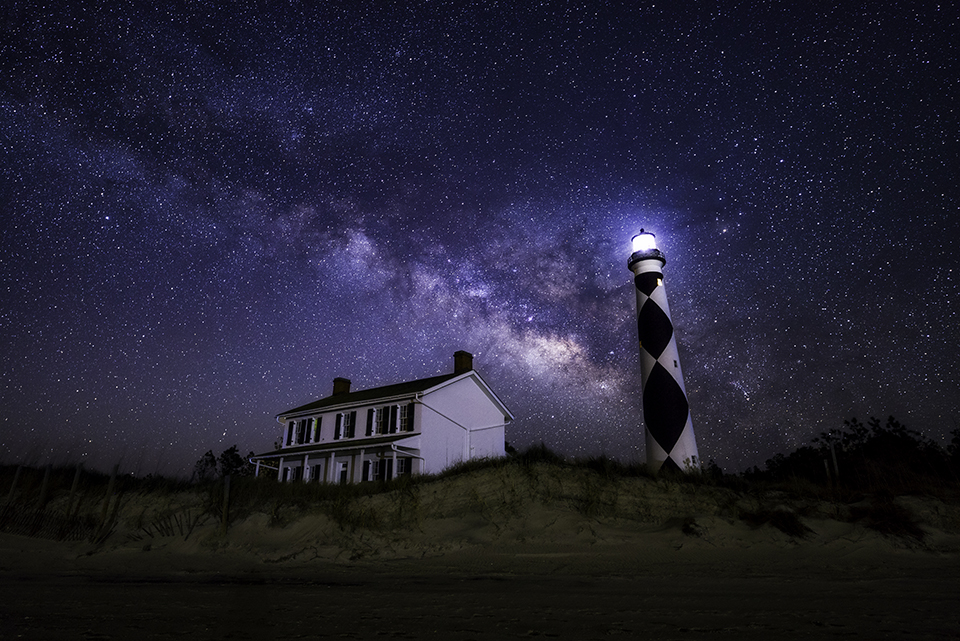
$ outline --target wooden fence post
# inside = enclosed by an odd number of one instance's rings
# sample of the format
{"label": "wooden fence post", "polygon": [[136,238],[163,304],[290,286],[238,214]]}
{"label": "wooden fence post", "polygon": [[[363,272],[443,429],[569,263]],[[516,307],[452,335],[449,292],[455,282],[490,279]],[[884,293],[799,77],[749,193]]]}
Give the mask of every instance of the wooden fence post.
{"label": "wooden fence post", "polygon": [[52,469],[52,464],[48,463],[45,469],[44,475],[41,487],[40,496],[37,505],[37,510],[38,512],[43,510],[48,502],[50,477]]}
{"label": "wooden fence post", "polygon": [[222,510],[222,518],[220,531],[221,535],[225,535],[227,530],[228,518],[229,503],[230,485],[231,477],[229,474],[224,477],[224,494]]}
{"label": "wooden fence post", "polygon": [[77,464],[74,477],[69,496],[66,515],[69,519],[73,514],[73,505],[75,496],[78,489],[79,481],[83,466],[83,462]]}
{"label": "wooden fence post", "polygon": [[14,478],[7,497],[5,505],[10,505],[13,499],[14,493],[19,480],[22,468],[22,465],[18,465],[15,472]]}
{"label": "wooden fence post", "polygon": [[113,468],[109,482],[106,495],[102,506],[100,520],[100,527],[103,528],[107,518],[108,511],[110,500],[113,494],[114,489],[119,467],[119,462]]}

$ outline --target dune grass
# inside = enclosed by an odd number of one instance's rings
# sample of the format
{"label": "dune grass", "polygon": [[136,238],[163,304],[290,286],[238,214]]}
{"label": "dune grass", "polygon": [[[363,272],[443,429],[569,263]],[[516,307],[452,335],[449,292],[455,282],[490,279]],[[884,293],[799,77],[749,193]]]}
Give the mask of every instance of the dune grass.
{"label": "dune grass", "polygon": [[[76,466],[38,468],[2,465],[0,471],[0,501],[0,530],[56,538],[84,536],[96,541],[110,534],[121,505],[137,496],[166,497],[191,496],[191,509],[141,510],[133,525],[142,536],[188,535],[199,522],[214,519],[227,525],[259,512],[269,516],[268,526],[283,527],[306,513],[324,514],[344,530],[383,530],[408,523],[418,515],[422,491],[434,484],[443,484],[492,472],[521,481],[539,502],[562,501],[587,518],[624,518],[618,503],[623,481],[643,478],[661,490],[697,493],[713,487],[728,505],[720,510],[757,528],[768,525],[799,539],[812,532],[802,519],[811,513],[810,505],[833,504],[833,517],[861,523],[886,535],[923,540],[924,533],[916,516],[894,498],[905,494],[933,496],[952,503],[960,502],[960,484],[948,453],[940,451],[891,419],[885,427],[873,418],[867,425],[848,421],[848,431],[822,437],[819,448],[808,447],[768,461],[766,471],[755,469],[740,475],[724,474],[714,463],[698,473],[653,474],[644,464],[622,462],[604,455],[569,460],[542,443],[504,457],[466,461],[439,473],[355,484],[279,483],[272,477],[231,476],[228,501],[223,500],[226,485],[221,478],[197,483],[154,476],[115,475]],[[487,514],[499,507],[477,496],[473,507]],[[493,501],[520,503],[515,488]],[[368,497],[387,496],[389,509],[377,508]],[[547,479],[576,479],[559,489]],[[753,507],[736,507],[737,500]]]}

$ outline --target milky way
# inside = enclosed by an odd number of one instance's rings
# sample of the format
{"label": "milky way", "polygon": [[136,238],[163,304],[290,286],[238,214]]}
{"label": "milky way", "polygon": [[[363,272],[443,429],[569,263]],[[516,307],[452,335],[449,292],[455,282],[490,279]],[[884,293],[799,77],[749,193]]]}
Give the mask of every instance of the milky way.
{"label": "milky way", "polygon": [[681,9],[601,3],[394,3],[181,3],[101,4],[95,9],[65,2],[3,9],[0,37],[0,195],[2,202],[0,333],[0,462],[85,462],[103,469],[120,459],[126,472],[186,474],[206,449],[269,450],[279,435],[275,414],[331,393],[333,377],[345,376],[359,389],[452,371],[454,350],[471,351],[479,372],[516,416],[506,439],[518,448],[542,441],[570,457],[606,453],[622,460],[644,460],[630,238],[642,227],[655,233],[668,261],[664,271],[701,457],[734,472],[794,448],[849,418],[892,415],[944,445],[960,423],[958,242],[960,238],[958,16],[948,3],[868,3],[858,7],[719,2]]}

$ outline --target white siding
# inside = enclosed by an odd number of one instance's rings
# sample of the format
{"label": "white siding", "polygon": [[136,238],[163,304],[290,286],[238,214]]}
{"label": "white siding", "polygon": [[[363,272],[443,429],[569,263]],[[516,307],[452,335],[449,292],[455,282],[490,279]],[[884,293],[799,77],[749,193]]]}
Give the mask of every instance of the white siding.
{"label": "white siding", "polygon": [[419,420],[422,433],[421,453],[424,458],[424,473],[437,473],[450,466],[472,458],[504,456],[504,429],[505,417],[473,377],[465,377],[425,395],[419,409]]}

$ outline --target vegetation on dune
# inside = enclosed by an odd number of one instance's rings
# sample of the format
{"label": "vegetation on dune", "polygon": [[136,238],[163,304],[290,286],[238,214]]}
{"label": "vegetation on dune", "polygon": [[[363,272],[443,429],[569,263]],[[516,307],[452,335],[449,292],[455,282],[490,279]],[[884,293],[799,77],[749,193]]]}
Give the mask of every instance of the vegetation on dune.
{"label": "vegetation on dune", "polygon": [[[844,428],[823,433],[808,446],[769,459],[763,471],[756,468],[739,475],[726,474],[712,461],[699,473],[652,474],[645,464],[620,462],[605,455],[568,460],[542,443],[497,459],[472,460],[454,466],[441,473],[356,484],[280,483],[271,475],[257,479],[235,445],[216,457],[210,450],[197,462],[191,481],[85,471],[82,466],[35,468],[0,466],[0,487],[9,489],[0,516],[0,531],[62,539],[106,541],[125,512],[128,537],[189,536],[199,524],[220,522],[222,530],[255,514],[265,514],[268,527],[284,527],[306,514],[324,515],[346,535],[356,531],[385,532],[393,528],[418,527],[430,503],[431,514],[475,514],[500,528],[504,519],[521,518],[530,501],[567,508],[584,518],[650,522],[666,512],[652,503],[696,506],[755,527],[771,526],[794,538],[805,538],[814,532],[802,519],[824,515],[822,505],[832,505],[830,517],[860,523],[885,535],[916,540],[925,538],[919,518],[898,497],[910,494],[932,496],[954,504],[960,494],[960,429],[945,450],[891,417],[884,424],[874,417],[863,423],[854,418],[844,422]],[[453,507],[440,505],[433,499],[446,484],[467,484],[466,498]],[[683,533],[700,537],[704,530],[692,514],[680,519]],[[486,478],[484,490],[472,485]]]}
{"label": "vegetation on dune", "polygon": [[883,425],[879,419],[872,417],[865,424],[854,417],[844,422],[844,428],[821,433],[809,446],[801,447],[787,455],[779,454],[768,460],[764,471],[755,468],[742,476],[754,482],[773,482],[782,483],[802,481],[809,487],[848,493],[885,493],[893,495],[924,494],[950,498],[957,492],[960,475],[960,430],[954,430],[952,444],[945,449],[890,416]]}

